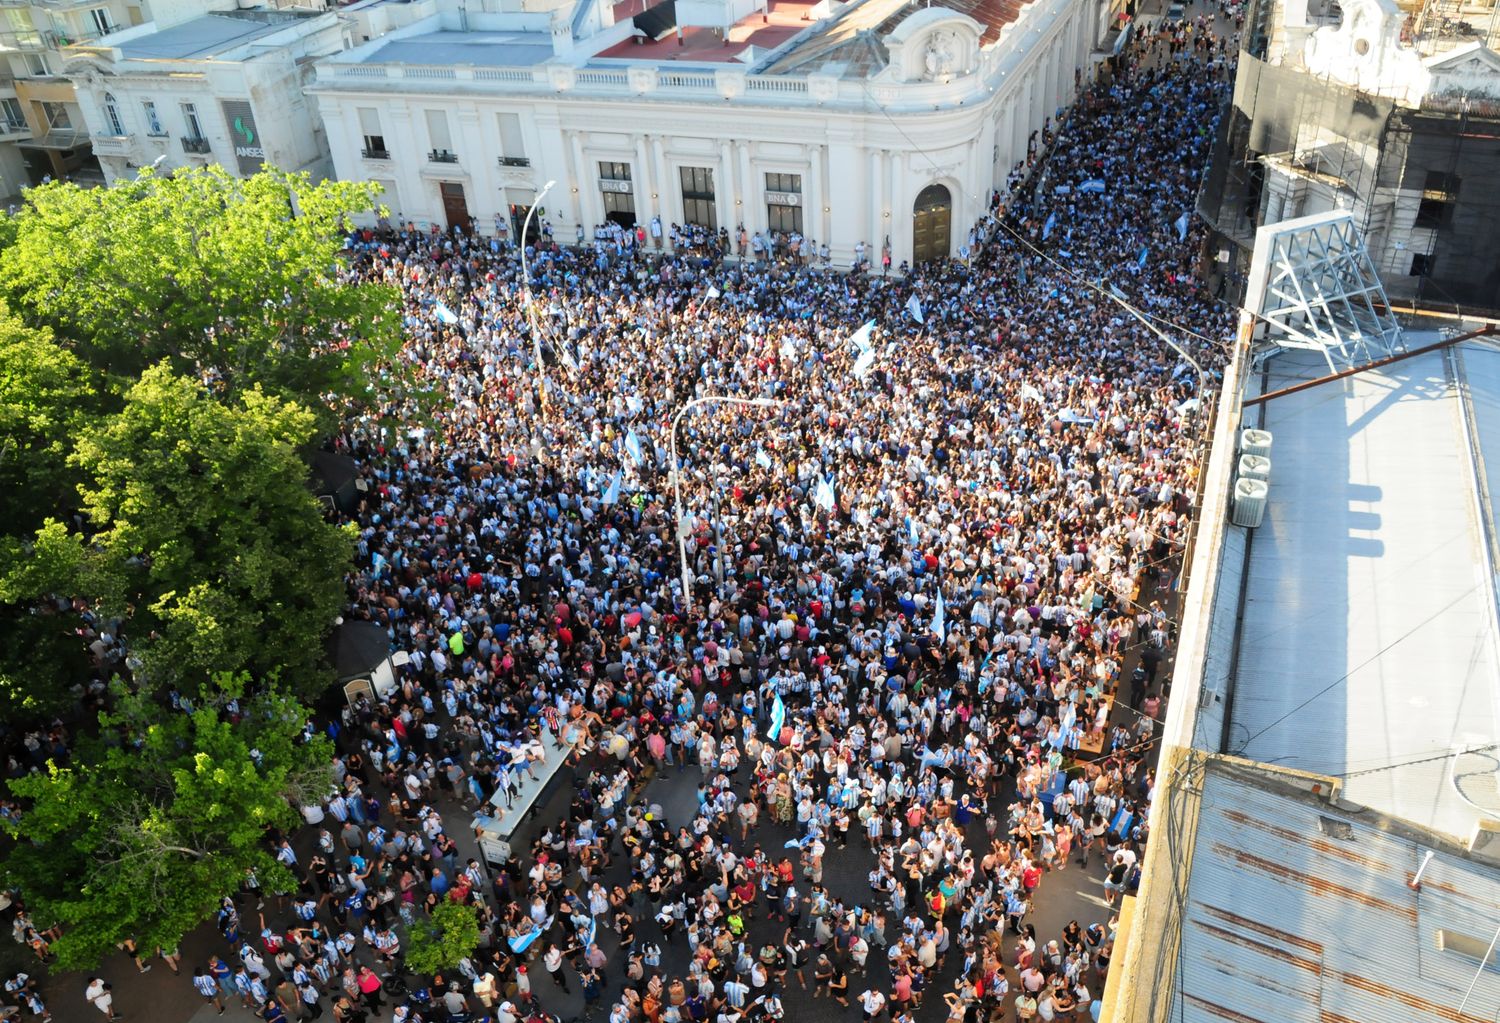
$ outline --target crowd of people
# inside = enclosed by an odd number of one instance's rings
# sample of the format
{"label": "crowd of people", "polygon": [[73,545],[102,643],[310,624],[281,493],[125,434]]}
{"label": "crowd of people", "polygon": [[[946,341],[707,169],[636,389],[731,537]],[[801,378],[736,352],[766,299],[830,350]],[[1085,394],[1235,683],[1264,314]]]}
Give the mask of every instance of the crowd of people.
{"label": "crowd of people", "polygon": [[[759,260],[723,243],[659,248],[607,233],[580,247],[533,242],[528,290],[516,246],[502,235],[375,228],[350,235],[349,273],[400,286],[412,360],[437,397],[431,406],[391,406],[349,422],[337,441],[372,485],[357,515],[358,565],[346,618],[377,622],[409,657],[393,691],[335,719],[337,790],[304,836],[276,836],[277,855],[302,882],[298,890],[225,898],[219,953],[181,971],[219,1013],[240,1004],[273,1023],[297,1019],[520,1022],[577,1004],[616,1023],[726,1023],[781,1018],[822,997],[879,1021],[1086,1020],[1097,1010],[1113,949],[1115,900],[1138,882],[1173,627],[1168,611],[1174,568],[1190,528],[1202,436],[1198,402],[1233,326],[1200,280],[1191,208],[1232,68],[1224,46],[1200,20],[1133,41],[1109,75],[1086,88],[972,233],[969,256],[892,275],[844,271],[773,245]],[[559,747],[575,780],[567,812],[488,864],[466,854],[471,812],[544,765]],[[403,968],[403,934],[445,901],[472,904],[481,924],[480,949],[450,972],[416,977]],[[1079,869],[1101,885],[1084,918],[1039,934],[1037,903]],[[689,813],[667,811],[679,786],[697,790]]]}

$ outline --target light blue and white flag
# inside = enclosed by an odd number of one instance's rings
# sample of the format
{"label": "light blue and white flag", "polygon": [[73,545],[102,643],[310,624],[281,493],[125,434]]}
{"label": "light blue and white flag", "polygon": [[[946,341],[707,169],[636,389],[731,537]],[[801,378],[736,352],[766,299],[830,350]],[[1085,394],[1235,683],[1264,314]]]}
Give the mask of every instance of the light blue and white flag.
{"label": "light blue and white flag", "polygon": [[916,294],[911,294],[905,307],[907,312],[920,324],[925,324],[925,319],[920,301]]}
{"label": "light blue and white flag", "polygon": [[437,302],[435,309],[435,314],[441,323],[452,325],[458,323],[458,318],[455,313],[451,310],[442,302]]}
{"label": "light blue and white flag", "polygon": [[931,631],[937,634],[940,640],[946,640],[946,625],[945,606],[940,588],[936,595],[934,615],[931,624]]}
{"label": "light blue and white flag", "polygon": [[1096,422],[1093,418],[1083,416],[1070,408],[1065,408],[1059,413],[1057,418],[1063,423],[1074,424],[1084,424]]}
{"label": "light blue and white flag", "polygon": [[541,934],[541,929],[536,929],[524,935],[511,936],[508,942],[512,951],[516,953],[521,953],[526,951],[537,939]]}
{"label": "light blue and white flag", "polygon": [[1043,240],[1048,239],[1054,228],[1056,223],[1056,213],[1052,212],[1048,217],[1043,226],[1042,235]]}
{"label": "light blue and white flag", "polygon": [[1023,400],[1031,400],[1039,402],[1043,401],[1043,395],[1037,388],[1029,384],[1022,384],[1020,394]]}
{"label": "light blue and white flag", "polygon": [[1101,179],[1090,179],[1085,181],[1078,186],[1078,191],[1085,193],[1101,193],[1105,191],[1107,186],[1105,181]]}
{"label": "light blue and white flag", "polygon": [[913,546],[919,545],[920,541],[917,525],[914,519],[908,515],[906,521],[910,541]]}
{"label": "light blue and white flag", "polygon": [[765,453],[763,449],[758,448],[755,455],[755,463],[764,469],[770,470],[773,465],[771,458]]}
{"label": "light blue and white flag", "polygon": [[627,433],[624,442],[625,449],[630,455],[638,466],[644,463],[643,454],[639,439],[632,427]]}
{"label": "light blue and white flag", "polygon": [[1148,260],[1148,247],[1143,245],[1139,252],[1137,261],[1139,268],[1145,268]]}
{"label": "light blue and white flag", "polygon": [[705,300],[712,300],[720,297],[721,293],[715,286],[710,286],[705,294]]}
{"label": "light blue and white flag", "polygon": [[602,499],[603,505],[612,505],[618,503],[621,489],[623,470],[617,470],[612,479]]}
{"label": "light blue and white flag", "polygon": [[850,336],[849,341],[862,352],[871,350],[871,336],[875,323],[873,319],[864,324]]}
{"label": "light blue and white flag", "polygon": [[1180,241],[1185,241],[1189,225],[1189,214],[1185,211],[1175,222]]}
{"label": "light blue and white flag", "polygon": [[819,481],[814,493],[814,502],[828,512],[833,512],[836,500],[835,492],[831,478],[824,478]]}
{"label": "light blue and white flag", "polygon": [[875,353],[873,349],[865,348],[855,362],[853,368],[854,375],[862,381],[866,378],[875,361]]}
{"label": "light blue and white flag", "polygon": [[774,740],[778,738],[785,724],[786,710],[781,696],[777,694],[772,706],[767,735]]}

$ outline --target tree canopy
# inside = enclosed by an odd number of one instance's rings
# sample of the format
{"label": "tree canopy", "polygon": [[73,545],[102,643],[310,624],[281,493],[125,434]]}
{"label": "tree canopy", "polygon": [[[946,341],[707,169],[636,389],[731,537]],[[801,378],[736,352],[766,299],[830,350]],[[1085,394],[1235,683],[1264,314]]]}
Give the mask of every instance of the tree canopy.
{"label": "tree canopy", "polygon": [[237,891],[252,870],[266,890],[291,887],[296,882],[271,853],[266,830],[294,828],[302,820],[294,804],[323,796],[332,787],[331,744],[323,735],[305,736],[306,712],[275,684],[262,685],[254,696],[246,696],[247,676],[218,674],[195,710],[169,713],[144,696],[119,693],[116,711],[101,718],[102,735],[79,750],[73,764],[9,781],[10,790],[29,802],[24,813],[3,823],[15,843],[0,871],[7,886],[19,887],[40,926],[63,925],[62,937],[51,946],[63,968],[91,967],[113,951],[116,943],[132,936],[145,948],[171,947],[216,909],[222,896]]}
{"label": "tree canopy", "polygon": [[472,955],[480,942],[480,928],[474,908],[464,903],[447,901],[435,906],[430,916],[417,919],[408,932],[405,960],[408,967],[422,973],[438,973],[457,967],[461,960]]}
{"label": "tree canopy", "polygon": [[319,504],[305,485],[308,469],[296,451],[314,435],[312,412],[252,387],[233,400],[218,400],[162,363],[147,370],[127,394],[124,408],[78,438],[73,461],[84,470],[83,507],[93,528],[88,558],[101,564],[77,581],[107,614],[129,614],[132,643],[150,682],[171,682],[190,689],[217,670],[249,670],[258,677],[277,670],[305,696],[318,693],[324,680],[317,671],[326,635],[344,600],[343,572],[352,554],[352,536],[325,521]]}
{"label": "tree canopy", "polygon": [[49,327],[68,342],[81,360],[130,380],[164,358],[178,371],[234,394],[256,386],[323,412],[331,399],[366,399],[376,383],[375,364],[399,350],[401,325],[399,301],[393,288],[341,279],[339,257],[346,217],[374,209],[379,188],[369,182],[321,182],[271,169],[241,180],[217,165],[160,175],[147,171],[102,190],[59,182],[28,190],[24,207],[0,227],[0,291],[31,325]]}

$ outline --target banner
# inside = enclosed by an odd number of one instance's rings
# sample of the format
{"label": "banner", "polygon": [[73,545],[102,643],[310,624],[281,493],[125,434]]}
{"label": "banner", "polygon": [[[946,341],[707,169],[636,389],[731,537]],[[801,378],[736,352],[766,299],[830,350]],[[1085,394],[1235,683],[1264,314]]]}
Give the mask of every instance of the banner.
{"label": "banner", "polygon": [[243,100],[223,100],[221,107],[234,149],[238,168],[241,175],[247,177],[257,174],[267,159],[250,103]]}
{"label": "banner", "polygon": [[767,736],[773,741],[777,739],[783,729],[785,722],[786,710],[780,694],[775,697],[772,708]]}

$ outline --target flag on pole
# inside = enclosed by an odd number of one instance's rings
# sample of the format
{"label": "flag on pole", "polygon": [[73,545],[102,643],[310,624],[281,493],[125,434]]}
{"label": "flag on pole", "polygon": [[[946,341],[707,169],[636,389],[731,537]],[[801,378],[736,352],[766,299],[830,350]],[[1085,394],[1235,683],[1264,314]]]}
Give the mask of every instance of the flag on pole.
{"label": "flag on pole", "polygon": [[940,640],[945,640],[946,634],[945,606],[940,588],[936,596],[934,613],[931,625],[931,631],[937,634]]}
{"label": "flag on pole", "polygon": [[560,353],[563,361],[570,371],[577,372],[579,368],[578,364],[568,344],[565,343],[559,346]]}
{"label": "flag on pole", "polygon": [[619,501],[623,470],[617,470],[612,479],[602,499],[603,505],[611,505],[615,504]]}
{"label": "flag on pole", "polygon": [[921,304],[918,296],[914,293],[909,298],[905,307],[907,312],[920,324],[924,324],[925,320]]}
{"label": "flag on pole", "polygon": [[915,520],[908,514],[906,521],[910,541],[913,546],[917,546],[920,542],[918,530]]}
{"label": "flag on pole", "polygon": [[758,448],[755,457],[756,464],[766,470],[770,470],[773,464],[771,458],[765,453],[763,449]]}
{"label": "flag on pole", "polygon": [[705,295],[705,299],[710,300],[717,299],[722,293],[714,286],[710,286]]}
{"label": "flag on pole", "polygon": [[624,442],[625,449],[631,456],[637,465],[641,465],[644,461],[642,449],[638,437],[632,427],[627,433]]}
{"label": "flag on pole", "polygon": [[778,738],[785,724],[786,709],[779,693],[775,697],[772,707],[767,735],[774,740]]}
{"label": "flag on pole", "polygon": [[1043,240],[1047,240],[1055,227],[1056,221],[1056,213],[1052,212],[1048,217],[1043,226],[1042,235]]}
{"label": "flag on pole", "polygon": [[814,494],[814,502],[828,512],[832,511],[836,501],[834,489],[831,478],[823,478],[819,482]]}
{"label": "flag on pole", "polygon": [[871,335],[875,324],[875,320],[870,320],[861,326],[855,333],[850,336],[849,341],[862,352],[871,350]]}
{"label": "flag on pole", "polygon": [[1084,192],[1101,193],[1105,191],[1107,186],[1104,180],[1100,179],[1090,179],[1085,181],[1078,186],[1078,192]]}
{"label": "flag on pole", "polygon": [[1175,222],[1180,241],[1185,241],[1190,221],[1188,212],[1184,212]]}
{"label": "flag on pole", "polygon": [[596,936],[596,931],[597,925],[596,918],[591,915],[589,919],[588,933],[584,941],[585,949],[594,944]]}
{"label": "flag on pole", "polygon": [[853,370],[854,375],[861,380],[865,379],[873,365],[876,356],[873,349],[865,348],[854,363]]}
{"label": "flag on pole", "polygon": [[1031,400],[1039,402],[1043,401],[1043,395],[1037,388],[1029,384],[1023,384],[1020,391],[1023,400]]}
{"label": "flag on pole", "polygon": [[1148,247],[1143,245],[1139,252],[1137,261],[1139,268],[1145,268],[1148,260]]}
{"label": "flag on pole", "polygon": [[443,302],[437,302],[435,309],[435,313],[440,322],[447,324],[457,324],[458,318]]}

